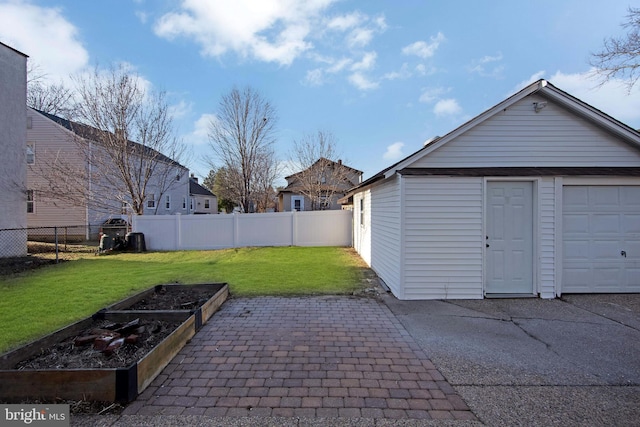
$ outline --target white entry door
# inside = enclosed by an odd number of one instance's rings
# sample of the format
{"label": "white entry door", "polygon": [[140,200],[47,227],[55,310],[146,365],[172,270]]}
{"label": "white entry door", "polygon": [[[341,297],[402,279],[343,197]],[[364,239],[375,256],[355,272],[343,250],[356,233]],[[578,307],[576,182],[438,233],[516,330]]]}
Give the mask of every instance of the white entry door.
{"label": "white entry door", "polygon": [[487,215],[486,232],[486,257],[485,294],[533,294],[533,183],[525,181],[492,181],[487,183],[487,192],[486,211]]}

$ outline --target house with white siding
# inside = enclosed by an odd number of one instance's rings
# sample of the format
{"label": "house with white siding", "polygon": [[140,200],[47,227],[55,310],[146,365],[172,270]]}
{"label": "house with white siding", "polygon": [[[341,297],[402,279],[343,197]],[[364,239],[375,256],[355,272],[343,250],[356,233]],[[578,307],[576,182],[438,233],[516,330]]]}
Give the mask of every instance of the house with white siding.
{"label": "house with white siding", "polygon": [[372,177],[350,191],[346,198],[354,204],[354,247],[398,299],[441,299],[532,296],[551,298],[567,293],[611,293],[640,292],[640,133],[545,81],[539,80],[442,137],[431,140],[420,150]]}
{"label": "house with white siding", "polygon": [[[87,135],[99,130],[30,108],[27,108],[28,125],[26,135],[26,148],[27,184],[31,198],[27,211],[27,222],[29,227],[68,227],[68,233],[72,233],[74,238],[90,238],[89,233],[97,234],[101,224],[108,220],[121,219],[130,224],[132,212],[127,193],[119,189],[110,190],[110,183],[116,180],[104,181],[105,174],[118,177],[117,173],[97,169],[106,167],[108,161],[97,162],[97,166],[88,161],[88,157],[77,142],[78,137],[87,140],[83,146],[92,147],[94,157],[100,154],[100,144],[91,140]],[[188,169],[160,153],[154,152],[162,166],[154,169],[154,175],[149,179],[144,202],[144,215],[192,214],[189,173]],[[47,234],[40,230],[31,230],[35,235]],[[130,142],[132,147],[143,147],[134,142]],[[59,194],[67,192],[68,196],[62,198]]]}
{"label": "house with white siding", "polygon": [[0,257],[9,257],[27,255],[27,236],[23,229],[27,226],[26,210],[27,204],[25,152],[24,147],[27,127],[26,108],[27,55],[12,48],[0,42],[0,230],[7,230],[0,232]]}

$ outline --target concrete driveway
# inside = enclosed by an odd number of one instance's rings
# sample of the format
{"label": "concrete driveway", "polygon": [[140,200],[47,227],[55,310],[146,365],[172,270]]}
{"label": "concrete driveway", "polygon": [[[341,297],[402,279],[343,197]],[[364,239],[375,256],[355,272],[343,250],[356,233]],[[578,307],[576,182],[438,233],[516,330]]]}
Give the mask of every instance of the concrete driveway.
{"label": "concrete driveway", "polygon": [[573,295],[554,300],[519,299],[425,301],[400,301],[387,294],[382,299],[434,364],[482,422],[491,426],[540,425],[640,426],[640,294],[624,295]]}

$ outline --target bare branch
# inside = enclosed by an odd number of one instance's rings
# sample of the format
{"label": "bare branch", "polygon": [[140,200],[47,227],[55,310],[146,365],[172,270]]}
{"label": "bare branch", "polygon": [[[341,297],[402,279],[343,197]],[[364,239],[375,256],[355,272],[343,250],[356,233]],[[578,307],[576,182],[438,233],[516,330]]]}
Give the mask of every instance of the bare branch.
{"label": "bare branch", "polygon": [[185,168],[178,163],[184,153],[184,146],[175,138],[167,104],[163,93],[146,93],[137,77],[121,67],[110,69],[105,75],[96,68],[92,74],[76,77],[79,122],[64,121],[63,125],[72,130],[74,146],[68,153],[52,153],[54,160],[36,171],[46,185],[42,190],[50,198],[99,210],[120,210],[123,204],[127,205],[134,214],[143,214],[146,200],[152,192],[160,200],[165,193],[176,185],[176,175],[184,172]]}
{"label": "bare branch", "polygon": [[595,74],[601,78],[601,85],[615,78],[620,78],[624,80],[629,93],[640,77],[640,63],[638,59],[640,52],[640,8],[635,8],[629,7],[627,17],[627,21],[621,25],[629,30],[625,37],[613,38],[604,39],[604,46],[602,50],[593,54],[590,63],[595,69]]}
{"label": "bare branch", "polygon": [[275,109],[254,89],[248,87],[241,91],[235,88],[221,97],[217,120],[210,122],[209,133],[210,146],[218,159],[226,170],[228,191],[228,196],[246,212],[250,212],[255,206],[255,194],[258,175],[265,164],[275,163],[275,157],[272,148],[277,118]]}
{"label": "bare branch", "polygon": [[289,189],[303,195],[311,201],[311,210],[321,210],[335,207],[337,199],[349,189],[359,182],[359,172],[342,164],[342,160],[338,159],[336,139],[332,133],[319,130],[316,134],[304,136],[302,139],[295,141],[291,154],[290,162],[299,166],[301,171],[289,177]]}

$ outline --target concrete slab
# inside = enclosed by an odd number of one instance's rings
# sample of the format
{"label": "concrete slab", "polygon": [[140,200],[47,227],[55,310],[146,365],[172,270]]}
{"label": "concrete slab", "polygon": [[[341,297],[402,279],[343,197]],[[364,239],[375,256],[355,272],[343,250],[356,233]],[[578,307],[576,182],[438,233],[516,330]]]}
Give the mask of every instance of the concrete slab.
{"label": "concrete slab", "polygon": [[522,299],[425,301],[399,301],[389,294],[381,297],[445,377],[461,395],[481,421],[491,425],[632,425],[640,419],[640,331],[636,326],[640,318],[640,295],[610,296],[572,296],[559,300]]}

